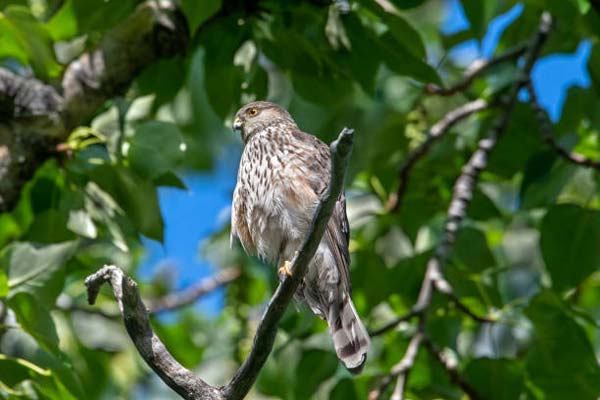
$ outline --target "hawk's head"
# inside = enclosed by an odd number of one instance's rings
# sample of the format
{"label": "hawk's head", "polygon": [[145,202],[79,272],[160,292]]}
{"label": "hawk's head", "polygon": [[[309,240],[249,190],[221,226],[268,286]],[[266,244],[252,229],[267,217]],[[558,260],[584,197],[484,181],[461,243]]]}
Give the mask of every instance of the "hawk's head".
{"label": "hawk's head", "polygon": [[278,125],[282,123],[295,125],[295,123],[290,115],[286,110],[274,103],[263,101],[255,101],[244,106],[236,113],[233,124],[233,130],[239,131],[244,142],[247,142],[256,133],[270,126]]}

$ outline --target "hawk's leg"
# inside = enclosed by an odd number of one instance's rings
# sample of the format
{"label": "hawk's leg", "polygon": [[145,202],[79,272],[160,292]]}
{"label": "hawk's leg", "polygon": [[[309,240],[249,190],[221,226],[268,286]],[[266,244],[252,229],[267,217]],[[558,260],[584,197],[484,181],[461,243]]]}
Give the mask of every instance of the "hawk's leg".
{"label": "hawk's leg", "polygon": [[279,267],[278,272],[279,276],[282,277],[285,275],[292,276],[292,271],[291,269],[293,261],[297,256],[299,251],[295,251],[294,256],[292,261],[286,260],[283,264],[283,265]]}

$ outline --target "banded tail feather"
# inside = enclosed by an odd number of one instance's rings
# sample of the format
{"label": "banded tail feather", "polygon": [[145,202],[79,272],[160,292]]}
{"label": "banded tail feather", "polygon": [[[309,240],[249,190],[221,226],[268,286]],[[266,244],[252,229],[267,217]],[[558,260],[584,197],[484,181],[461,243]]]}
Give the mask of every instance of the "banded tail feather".
{"label": "banded tail feather", "polygon": [[361,372],[367,358],[367,353],[370,344],[370,340],[367,331],[361,321],[348,293],[343,293],[341,302],[331,305],[329,311],[329,315],[327,319],[330,333],[332,337],[337,356],[347,369],[353,374],[357,374]]}

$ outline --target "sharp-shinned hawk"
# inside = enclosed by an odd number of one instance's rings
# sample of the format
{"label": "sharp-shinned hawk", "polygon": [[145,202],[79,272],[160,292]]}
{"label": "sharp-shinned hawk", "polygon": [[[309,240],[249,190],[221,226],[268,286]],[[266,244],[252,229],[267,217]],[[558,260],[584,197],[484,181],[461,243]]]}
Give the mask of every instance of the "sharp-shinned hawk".
{"label": "sharp-shinned hawk", "polygon": [[[245,145],[239,167],[236,187],[234,191],[231,218],[231,239],[238,238],[246,252],[279,266],[278,274],[290,273],[289,264],[300,247],[307,232],[319,201],[326,189],[330,178],[330,154],[328,146],[314,136],[301,131],[288,112],[275,104],[261,101],[251,103],[241,108],[236,115],[232,128],[239,131]],[[349,228],[346,213],[345,198],[343,192],[339,197],[323,237],[301,285],[295,295],[296,299],[305,302],[316,315],[327,321],[337,355],[347,369],[354,373],[360,372],[366,360],[369,343],[369,336],[357,313],[350,296],[351,286],[349,271]]]}

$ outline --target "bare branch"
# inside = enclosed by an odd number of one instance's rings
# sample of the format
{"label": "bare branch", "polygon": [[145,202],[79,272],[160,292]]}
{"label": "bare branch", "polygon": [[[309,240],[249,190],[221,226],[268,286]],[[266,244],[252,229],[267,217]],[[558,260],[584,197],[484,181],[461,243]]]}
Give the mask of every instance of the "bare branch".
{"label": "bare branch", "polygon": [[442,276],[437,276],[433,282],[434,288],[439,292],[447,296],[458,309],[466,315],[476,322],[483,323],[492,323],[496,322],[496,319],[491,317],[479,315],[472,310],[465,304],[461,301],[459,297],[455,294],[454,290],[448,281]]}
{"label": "bare branch", "polygon": [[530,79],[527,81],[525,86],[530,96],[529,102],[535,114],[539,124],[541,134],[546,143],[551,147],[562,157],[566,160],[577,165],[588,168],[592,168],[600,170],[600,161],[595,161],[577,153],[571,152],[561,146],[555,138],[551,121],[546,111],[539,103],[536,92]]}
{"label": "bare branch", "polygon": [[299,252],[293,261],[292,271],[294,275],[285,277],[276,290],[259,324],[250,353],[229,384],[223,388],[226,398],[236,400],[244,398],[255,381],[271,350],[276,336],[278,324],[295,292],[306,272],[309,264],[319,244],[339,195],[342,191],[346,169],[353,141],[353,130],[344,127],[337,140],[330,145],[331,159],[331,174],[328,189],[318,205],[308,233]]}
{"label": "bare branch", "polygon": [[122,272],[118,267],[110,265],[104,267],[84,280],[88,291],[88,300],[90,304],[94,304],[101,286],[105,283],[109,283],[120,308],[126,328],[139,353],[149,365],[165,383],[185,399],[195,399],[220,400],[224,398],[219,389],[212,387],[176,361],[153,331],[149,320],[146,308],[140,297],[136,283]]}
{"label": "bare branch", "polygon": [[399,210],[404,195],[408,186],[410,173],[418,161],[426,155],[429,151],[434,142],[443,137],[454,125],[470,115],[488,108],[490,106],[485,100],[479,99],[474,101],[467,103],[447,113],[443,118],[430,128],[426,140],[407,156],[399,170],[400,183],[397,191],[391,195],[387,202],[386,207],[387,211],[395,212]]}
{"label": "bare branch", "polygon": [[450,359],[431,341],[429,337],[423,337],[423,345],[441,365],[453,383],[460,387],[463,392],[468,395],[471,400],[484,400],[471,385],[471,384],[461,376],[458,370],[456,362]]}
{"label": "bare branch", "polygon": [[[118,268],[114,266],[106,266],[86,279],[89,303],[93,304],[103,283],[108,282],[112,287],[129,334],[140,354],[151,368],[160,376],[162,380],[185,399],[224,399],[237,400],[245,397],[255,381],[273,347],[279,322],[305,274],[324,233],[336,202],[343,188],[345,174],[353,142],[353,130],[344,127],[337,140],[330,145],[331,159],[331,174],[328,188],[318,205],[309,230],[300,249],[292,264],[293,276],[285,276],[272,297],[257,329],[250,354],[236,373],[229,384],[221,388],[212,387],[179,364],[168,352],[160,340],[153,332],[148,317],[148,312],[139,295],[136,284]],[[231,275],[225,279],[221,276],[221,281],[235,278]],[[179,302],[174,300],[166,303],[173,305]],[[197,288],[193,292],[196,296],[201,290]],[[213,282],[212,287],[216,287],[219,283]],[[192,295],[186,297],[188,301]]]}
{"label": "bare branch", "polygon": [[369,332],[369,337],[373,337],[381,335],[393,329],[402,322],[406,322],[419,315],[418,311],[411,309],[405,314],[397,318],[383,326],[379,328]]}
{"label": "bare branch", "polygon": [[216,274],[202,280],[190,287],[178,292],[170,293],[162,297],[148,300],[149,306],[149,312],[156,313],[177,309],[192,304],[201,297],[237,279],[241,276],[241,269],[237,267],[225,269]]}
{"label": "bare branch", "polygon": [[420,323],[418,331],[413,336],[402,359],[395,365],[391,369],[390,374],[384,377],[378,386],[369,393],[368,400],[376,400],[380,399],[382,395],[390,384],[396,377],[397,381],[391,400],[404,400],[404,391],[409,374],[416,360],[420,346],[424,336],[423,333],[424,325]]}
{"label": "bare branch", "polygon": [[[425,332],[424,328],[434,289],[448,296],[454,300],[458,300],[449,283],[443,276],[443,267],[449,256],[459,228],[464,219],[481,172],[487,165],[489,155],[508,126],[512,112],[517,101],[520,89],[525,85],[526,81],[523,77],[528,77],[541,49],[549,34],[552,24],[552,16],[547,12],[543,12],[538,30],[527,47],[525,54],[525,61],[520,70],[521,76],[513,82],[506,95],[500,99],[499,104],[501,111],[499,115],[487,136],[479,141],[477,150],[473,154],[465,165],[453,188],[453,195],[449,206],[442,236],[435,249],[434,254],[428,263],[416,304],[412,308],[419,316],[419,323],[417,331],[410,343],[416,346],[416,351],[410,345],[401,362],[392,369],[390,376],[394,376],[394,369],[401,369],[392,400],[403,399],[407,376],[411,367],[400,368],[414,358],[423,339]],[[375,395],[369,399],[377,399],[391,380],[389,376],[374,390]],[[466,306],[461,310],[467,312],[471,317],[475,316]],[[457,306],[461,307],[462,303],[456,302]],[[404,365],[403,360],[409,360]]]}
{"label": "bare branch", "polygon": [[453,85],[448,88],[440,87],[434,84],[429,84],[425,86],[425,91],[429,94],[433,94],[441,96],[450,96],[467,89],[476,78],[486,72],[492,67],[499,64],[517,59],[523,55],[528,48],[527,44],[523,44],[507,51],[506,52],[488,60],[480,59],[473,61],[466,70],[462,78]]}

